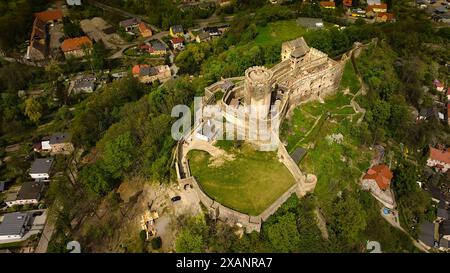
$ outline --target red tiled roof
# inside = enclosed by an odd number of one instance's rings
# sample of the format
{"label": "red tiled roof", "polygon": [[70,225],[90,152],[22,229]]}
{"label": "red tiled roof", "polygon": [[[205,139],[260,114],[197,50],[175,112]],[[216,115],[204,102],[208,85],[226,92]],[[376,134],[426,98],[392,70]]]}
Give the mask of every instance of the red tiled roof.
{"label": "red tiled roof", "polygon": [[442,150],[431,147],[430,148],[430,153],[429,157],[430,159],[446,163],[450,164],[450,151],[448,150]]}
{"label": "red tiled roof", "polygon": [[389,187],[392,177],[393,179],[393,175],[388,166],[384,164],[380,164],[375,166],[374,166],[368,170],[367,174],[362,178],[365,179],[371,179],[375,180],[377,184],[380,189],[385,190]]}
{"label": "red tiled roof", "polygon": [[379,12],[377,15],[377,17],[381,18],[385,16],[386,16],[387,20],[392,20],[394,18],[394,14],[387,12]]}
{"label": "red tiled roof", "polygon": [[181,37],[174,37],[176,38],[172,38],[171,40],[173,44],[183,43],[184,41],[185,40]]}
{"label": "red tiled roof", "polygon": [[141,68],[148,67],[150,66],[146,64],[137,64],[139,65],[134,65],[132,69],[132,74],[135,75],[139,75],[141,70]]}
{"label": "red tiled roof", "polygon": [[63,15],[61,10],[59,9],[52,9],[54,10],[49,10],[41,12],[35,13],[35,16],[41,20],[45,22],[51,21],[58,20],[62,19]]}
{"label": "red tiled roof", "polygon": [[388,6],[386,3],[380,3],[382,4],[370,5],[368,6],[366,10],[367,12],[372,11],[376,9],[383,9],[387,10]]}
{"label": "red tiled roof", "polygon": [[327,1],[321,1],[320,4],[320,6],[325,7],[335,7],[335,2]]}
{"label": "red tiled roof", "polygon": [[343,5],[348,7],[352,6],[352,0],[344,0],[343,3]]}
{"label": "red tiled roof", "polygon": [[63,52],[67,52],[81,49],[83,45],[92,46],[92,43],[90,39],[86,36],[82,36],[82,37],[73,38],[64,40],[61,45],[61,48]]}
{"label": "red tiled roof", "polygon": [[151,33],[151,29],[145,24],[146,23],[140,22],[138,26],[140,32],[142,33],[149,32]]}

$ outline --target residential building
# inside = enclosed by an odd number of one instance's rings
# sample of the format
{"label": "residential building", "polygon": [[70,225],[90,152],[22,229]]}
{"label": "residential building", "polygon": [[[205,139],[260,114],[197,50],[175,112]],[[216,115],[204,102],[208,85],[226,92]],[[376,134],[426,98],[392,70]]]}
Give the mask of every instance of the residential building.
{"label": "residential building", "polygon": [[181,50],[184,49],[184,39],[180,37],[176,37],[171,39],[171,42],[173,49]]}
{"label": "residential building", "polygon": [[87,76],[89,77],[85,77],[79,78],[74,80],[74,85],[72,90],[74,94],[83,93],[92,93],[95,89],[95,85],[96,77],[92,76]]}
{"label": "residential building", "polygon": [[0,224],[0,241],[5,241],[17,239],[21,239],[23,237],[30,227],[32,218],[29,213],[25,212],[24,213],[20,212],[16,212],[12,213],[8,213],[4,215],[2,220]]}
{"label": "residential building", "polygon": [[119,26],[125,29],[127,32],[135,30],[139,25],[141,22],[141,20],[137,18],[132,18],[119,22]]}
{"label": "residential building", "polygon": [[171,29],[169,31],[171,36],[174,37],[182,37],[184,35],[184,31],[182,26],[180,25],[176,25],[169,28]]}
{"label": "residential building", "polygon": [[387,12],[388,10],[388,5],[385,3],[379,3],[381,4],[368,5],[368,6],[366,10],[367,12],[371,11],[375,13],[383,12]]}
{"label": "residential building", "polygon": [[48,39],[46,22],[43,21],[36,17],[33,23],[32,31],[30,39],[30,44],[27,49],[26,59],[34,61],[41,61],[45,60],[48,54]]}
{"label": "residential building", "polygon": [[46,23],[51,23],[62,22],[63,14],[61,10],[62,9],[52,9],[54,10],[49,10],[41,12],[35,13],[35,17],[36,17],[40,20]]}
{"label": "residential building", "polygon": [[34,161],[29,172],[29,174],[33,179],[38,180],[48,180],[50,177],[54,162],[53,158],[39,158]]}
{"label": "residential building", "polygon": [[163,65],[152,67],[146,64],[139,64],[141,65],[136,65],[132,68],[132,72],[133,76],[138,78],[141,82],[146,83],[150,83],[159,80],[160,82],[164,82],[171,78],[171,72],[169,66],[165,65]]}
{"label": "residential building", "polygon": [[381,13],[377,13],[375,20],[377,22],[389,22],[394,20],[394,15],[393,13],[383,12],[379,12]]}
{"label": "residential building", "polygon": [[429,156],[427,162],[427,166],[431,167],[440,172],[445,173],[447,172],[450,167],[450,148],[444,149],[439,149],[431,147],[430,146],[430,151]]}
{"label": "residential building", "polygon": [[21,187],[17,195],[10,195],[5,202],[8,207],[11,207],[15,205],[37,204],[39,201],[41,197],[43,191],[44,185],[42,182],[38,182],[34,181],[36,182],[24,182]]}
{"label": "residential building", "polygon": [[72,143],[71,142],[71,137],[70,133],[66,132],[61,133],[61,132],[53,134],[50,138],[49,142],[51,149],[51,153],[54,154],[69,154],[73,152],[74,151],[74,147]]}
{"label": "residential building", "polygon": [[158,40],[154,40],[152,41],[151,41],[149,46],[148,48],[148,52],[153,55],[165,55],[167,52],[167,48],[165,44]]}
{"label": "residential building", "polygon": [[336,5],[335,6],[335,2],[329,1],[322,1],[319,3],[322,8],[331,9],[335,9]]}
{"label": "residential building", "polygon": [[67,39],[62,42],[61,47],[62,50],[65,56],[66,57],[73,56],[79,58],[79,57],[83,57],[85,54],[85,48],[89,48],[92,47],[92,41],[86,36],[81,36],[83,37],[71,38]]}
{"label": "residential building", "polygon": [[202,29],[204,30],[202,31],[209,33],[210,36],[220,36],[221,34],[221,32],[218,27],[206,27]]}
{"label": "residential building", "polygon": [[343,5],[346,7],[351,7],[353,3],[352,4],[352,0],[343,0]]}
{"label": "residential building", "polygon": [[152,36],[152,31],[144,22],[140,22],[138,25],[138,28],[140,32],[142,37],[147,38]]}
{"label": "residential building", "polygon": [[371,192],[373,196],[387,207],[393,209],[395,206],[395,202],[393,193],[390,187],[390,184],[393,177],[393,174],[389,168],[386,164],[380,164],[372,167],[368,170],[362,181],[362,188]]}

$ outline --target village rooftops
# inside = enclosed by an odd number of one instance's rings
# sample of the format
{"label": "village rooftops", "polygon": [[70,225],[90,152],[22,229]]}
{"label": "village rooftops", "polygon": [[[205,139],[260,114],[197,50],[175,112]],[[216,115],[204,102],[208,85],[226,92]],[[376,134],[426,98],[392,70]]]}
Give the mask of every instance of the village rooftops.
{"label": "village rooftops", "polygon": [[381,4],[369,5],[367,8],[367,12],[372,11],[379,11],[384,10],[382,11],[387,11],[388,5],[385,3],[379,3]]}
{"label": "village rooftops", "polygon": [[442,150],[431,147],[430,148],[430,153],[429,157],[430,159],[450,164],[450,148],[446,150]]}
{"label": "village rooftops", "polygon": [[44,184],[40,182],[24,182],[22,185],[21,189],[20,189],[16,198],[16,200],[27,200],[34,199],[39,200],[43,189]]}
{"label": "village rooftops", "polygon": [[90,39],[86,36],[81,36],[83,37],[72,38],[64,40],[61,45],[61,48],[63,52],[68,52],[82,49],[83,46],[92,46],[92,43]]}
{"label": "village rooftops", "polygon": [[30,174],[41,174],[43,173],[48,174],[50,171],[53,165],[54,160],[52,159],[54,158],[37,158],[33,163],[30,170]]}
{"label": "village rooftops", "polygon": [[393,178],[393,175],[391,171],[387,165],[383,164],[379,164],[379,165],[374,166],[368,170],[367,174],[362,178],[365,179],[371,179],[375,180],[377,184],[380,189],[384,190],[388,189],[392,178]]}
{"label": "village rooftops", "polygon": [[63,143],[67,143],[70,142],[71,136],[68,132],[62,132],[64,133],[59,132],[54,134],[50,137],[50,145],[55,144]]}
{"label": "village rooftops", "polygon": [[165,51],[167,49],[165,44],[159,41],[159,40],[155,40],[151,42],[151,46],[154,50],[161,51]]}
{"label": "village rooftops", "polygon": [[328,8],[334,8],[336,7],[335,2],[327,1],[321,1],[320,4],[321,7]]}
{"label": "village rooftops", "polygon": [[64,17],[63,16],[62,11],[59,9],[52,9],[54,10],[49,10],[36,13],[34,15],[42,21],[46,22],[60,20]]}
{"label": "village rooftops", "polygon": [[0,224],[0,236],[20,235],[21,237],[24,227],[28,225],[28,222],[30,218],[28,213],[24,212],[13,212],[15,213],[11,213],[5,214],[3,220]]}
{"label": "village rooftops", "polygon": [[120,22],[119,24],[120,26],[125,28],[127,27],[134,26],[138,25],[141,21],[140,19],[136,18],[131,18]]}
{"label": "village rooftops", "polygon": [[172,44],[179,44],[184,42],[184,39],[181,37],[175,37],[171,39]]}

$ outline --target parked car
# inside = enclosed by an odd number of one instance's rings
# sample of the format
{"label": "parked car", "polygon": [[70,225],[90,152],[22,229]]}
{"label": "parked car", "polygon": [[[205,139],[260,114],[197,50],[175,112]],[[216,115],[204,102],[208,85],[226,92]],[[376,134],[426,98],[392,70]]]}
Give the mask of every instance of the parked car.
{"label": "parked car", "polygon": [[171,200],[173,202],[175,202],[181,200],[181,197],[179,196],[174,196],[176,197],[172,197]]}

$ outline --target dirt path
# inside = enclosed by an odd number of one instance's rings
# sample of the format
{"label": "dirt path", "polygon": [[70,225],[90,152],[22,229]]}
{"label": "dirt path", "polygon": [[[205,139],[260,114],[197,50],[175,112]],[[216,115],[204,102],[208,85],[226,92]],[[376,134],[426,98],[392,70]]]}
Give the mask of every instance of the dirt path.
{"label": "dirt path", "polygon": [[317,207],[315,210],[317,225],[322,234],[322,237],[327,240],[328,240],[329,236],[326,225],[326,222],[322,214]]}

